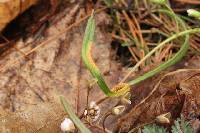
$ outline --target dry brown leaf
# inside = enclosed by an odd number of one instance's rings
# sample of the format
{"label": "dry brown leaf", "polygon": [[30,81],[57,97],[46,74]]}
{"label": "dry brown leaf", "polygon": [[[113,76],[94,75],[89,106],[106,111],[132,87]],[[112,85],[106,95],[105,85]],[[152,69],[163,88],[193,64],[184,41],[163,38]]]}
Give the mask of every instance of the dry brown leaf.
{"label": "dry brown leaf", "polygon": [[[140,101],[134,101],[137,99],[132,98],[133,108],[125,115],[121,118],[118,124],[118,130],[124,132],[128,132],[130,129],[146,123],[154,122],[155,118],[159,115],[167,112],[171,112],[173,120],[180,116],[180,113],[182,113],[186,119],[197,119],[200,114],[199,110],[200,100],[199,93],[200,81],[199,77],[200,73],[200,69],[182,69],[172,72],[170,72],[162,79],[162,76],[158,76],[157,80],[148,80],[144,82],[147,85],[141,84],[137,88],[133,89],[133,96],[137,97]],[[152,90],[154,90],[157,85],[159,85],[152,95],[142,104],[136,108],[135,107],[141,100],[148,96]],[[153,86],[155,87],[150,87],[153,83],[158,84]],[[157,82],[160,80],[161,78],[161,82]]]}
{"label": "dry brown leaf", "polygon": [[38,0],[1,0],[0,3],[0,30],[1,32],[10,21],[11,21],[20,14],[24,12],[27,9],[33,5],[37,3]]}
{"label": "dry brown leaf", "polygon": [[62,105],[57,103],[41,103],[43,104],[34,105],[28,109],[24,110],[25,111],[20,112],[5,114],[4,115],[0,117],[0,131],[4,133],[4,132],[9,133],[36,133],[34,132],[41,133],[51,133],[49,132],[55,133],[59,133],[61,132],[60,128],[60,124],[64,118],[66,114],[63,109]]}
{"label": "dry brown leaf", "polygon": [[[11,49],[5,57],[0,60],[1,71],[0,76],[0,95],[1,105],[5,110],[14,111],[24,111],[33,109],[32,105],[50,102],[59,102],[59,95],[63,95],[76,111],[79,107],[79,114],[82,112],[86,105],[86,98],[88,83],[88,81],[93,79],[88,70],[86,70],[81,61],[81,55],[82,41],[84,33],[86,21],[80,24],[77,28],[75,27],[64,34],[60,35],[55,39],[41,47],[26,57],[22,57],[24,52],[25,53],[29,52],[33,47],[38,46],[45,41],[55,36],[74,22],[79,21],[80,17],[85,16],[85,12],[77,2],[69,7],[64,9],[61,13],[55,16],[60,19],[56,23],[51,25],[45,32],[44,40],[27,44],[27,43],[20,40],[15,44],[16,48],[20,50],[20,52],[15,49]],[[119,81],[120,73],[119,69],[121,66],[116,62],[110,59],[110,55],[111,49],[109,36],[101,29],[104,25],[104,20],[108,21],[107,15],[102,12],[95,15],[97,22],[96,35],[96,42],[92,50],[94,59],[101,70],[110,86],[112,86]],[[105,96],[96,84],[94,85],[90,96],[89,101],[93,100],[97,101]],[[113,105],[110,101],[109,103],[101,105],[101,113],[102,113]],[[21,121],[15,128],[17,132],[21,125],[25,121]],[[33,40],[31,37],[26,40]],[[79,100],[77,96],[79,90]],[[110,126],[114,124],[115,120]],[[15,118],[14,113],[13,116]]]}

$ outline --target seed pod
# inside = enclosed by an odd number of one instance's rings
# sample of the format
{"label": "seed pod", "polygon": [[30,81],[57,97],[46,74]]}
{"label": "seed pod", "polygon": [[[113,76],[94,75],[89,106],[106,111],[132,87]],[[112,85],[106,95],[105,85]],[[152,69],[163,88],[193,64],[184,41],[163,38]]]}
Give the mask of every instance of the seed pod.
{"label": "seed pod", "polygon": [[112,109],[112,114],[115,115],[119,115],[123,113],[125,109],[125,106],[124,105],[120,105],[115,107]]}
{"label": "seed pod", "polygon": [[171,117],[171,113],[169,111],[168,113],[162,114],[158,116],[157,116],[155,120],[156,120],[156,122],[163,124],[169,124],[170,122]]}

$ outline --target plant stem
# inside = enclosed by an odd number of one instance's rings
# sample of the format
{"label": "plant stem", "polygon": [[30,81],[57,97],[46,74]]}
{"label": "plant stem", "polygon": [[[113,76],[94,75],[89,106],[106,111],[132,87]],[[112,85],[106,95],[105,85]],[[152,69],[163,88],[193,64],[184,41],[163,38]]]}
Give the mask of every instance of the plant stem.
{"label": "plant stem", "polygon": [[[194,29],[190,29],[176,34],[171,36],[172,37],[167,38],[166,40],[162,42],[156,47],[151,51],[142,59],[135,65],[129,73],[131,73],[137,69],[142,63],[154,53],[160,48],[164,46],[167,43],[181,36],[182,36],[194,33],[200,32],[200,28],[196,28]],[[154,75],[159,72],[176,63],[180,58],[180,56],[185,56],[182,54],[186,54],[185,53],[188,48],[188,46],[184,48],[185,50],[181,52],[181,53],[177,55],[179,56],[174,56],[170,61],[169,63],[164,63],[160,65],[160,66],[153,70],[147,73],[142,76],[141,76],[134,80],[128,82],[129,85],[133,85],[140,82],[145,79]],[[131,74],[127,74],[128,77]],[[174,58],[175,57],[177,58]]]}
{"label": "plant stem", "polygon": [[91,133],[91,131],[87,128],[85,126],[81,121],[76,115],[70,105],[64,98],[65,97],[61,96],[60,99],[63,106],[65,110],[68,114],[69,116],[76,126],[81,132],[82,133]]}

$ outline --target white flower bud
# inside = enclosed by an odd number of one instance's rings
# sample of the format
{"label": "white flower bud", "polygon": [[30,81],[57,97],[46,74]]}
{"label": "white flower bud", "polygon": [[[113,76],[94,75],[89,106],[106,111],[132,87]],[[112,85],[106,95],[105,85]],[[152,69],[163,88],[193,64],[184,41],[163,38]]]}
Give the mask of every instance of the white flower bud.
{"label": "white flower bud", "polygon": [[60,127],[63,132],[72,132],[75,128],[74,123],[70,120],[72,119],[67,118],[66,117],[62,123],[61,123]]}
{"label": "white flower bud", "polygon": [[188,16],[194,17],[200,19],[200,12],[196,10],[192,9],[189,9],[187,10]]}

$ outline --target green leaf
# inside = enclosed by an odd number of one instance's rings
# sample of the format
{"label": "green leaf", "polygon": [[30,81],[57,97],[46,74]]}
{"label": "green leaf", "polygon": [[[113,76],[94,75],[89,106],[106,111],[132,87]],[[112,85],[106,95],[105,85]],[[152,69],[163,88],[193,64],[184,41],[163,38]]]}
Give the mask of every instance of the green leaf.
{"label": "green leaf", "polygon": [[82,59],[85,65],[95,79],[97,79],[97,83],[102,90],[106,95],[109,95],[111,93],[106,83],[103,78],[99,69],[96,65],[91,56],[91,48],[94,42],[95,30],[95,26],[94,11],[91,16],[88,20],[84,36],[82,48]]}
{"label": "green leaf", "polygon": [[[88,46],[87,44],[90,42],[93,42],[95,34],[95,25],[94,12],[92,12],[91,16],[88,20],[88,21],[85,32],[83,41],[83,45]],[[88,48],[87,46],[86,48]]]}
{"label": "green leaf", "polygon": [[187,10],[188,16],[194,17],[198,19],[200,19],[200,11],[198,11],[193,9],[189,9]]}
{"label": "green leaf", "polygon": [[152,2],[156,4],[162,4],[160,5],[165,4],[166,4],[166,0],[149,0]]}
{"label": "green leaf", "polygon": [[60,99],[63,106],[65,110],[68,114],[70,118],[74,123],[78,129],[79,129],[81,133],[93,133],[86,127],[85,126],[81,121],[76,115],[70,105],[64,98],[64,97],[61,96]]}
{"label": "green leaf", "polygon": [[185,121],[183,117],[180,118],[182,119],[178,118],[174,123],[174,126],[172,126],[172,133],[192,133],[192,127],[191,127],[189,122]]}
{"label": "green leaf", "polygon": [[113,0],[103,0],[105,4],[109,7],[111,7],[113,3]]}
{"label": "green leaf", "polygon": [[119,88],[117,88],[117,92],[114,88],[115,91],[111,91],[105,81],[101,72],[97,66],[96,65],[91,55],[92,45],[94,43],[95,27],[94,11],[91,16],[88,20],[88,22],[86,28],[84,37],[83,42],[81,56],[82,54],[82,59],[85,65],[95,79],[97,79],[97,83],[101,89],[107,96],[112,97],[117,97],[123,95],[127,92],[130,91],[130,86],[126,83],[124,83],[114,86]]}
{"label": "green leaf", "polygon": [[167,133],[166,129],[162,127],[156,126],[158,125],[152,124],[154,125],[150,125],[144,126],[144,130],[143,128],[142,133]]}

